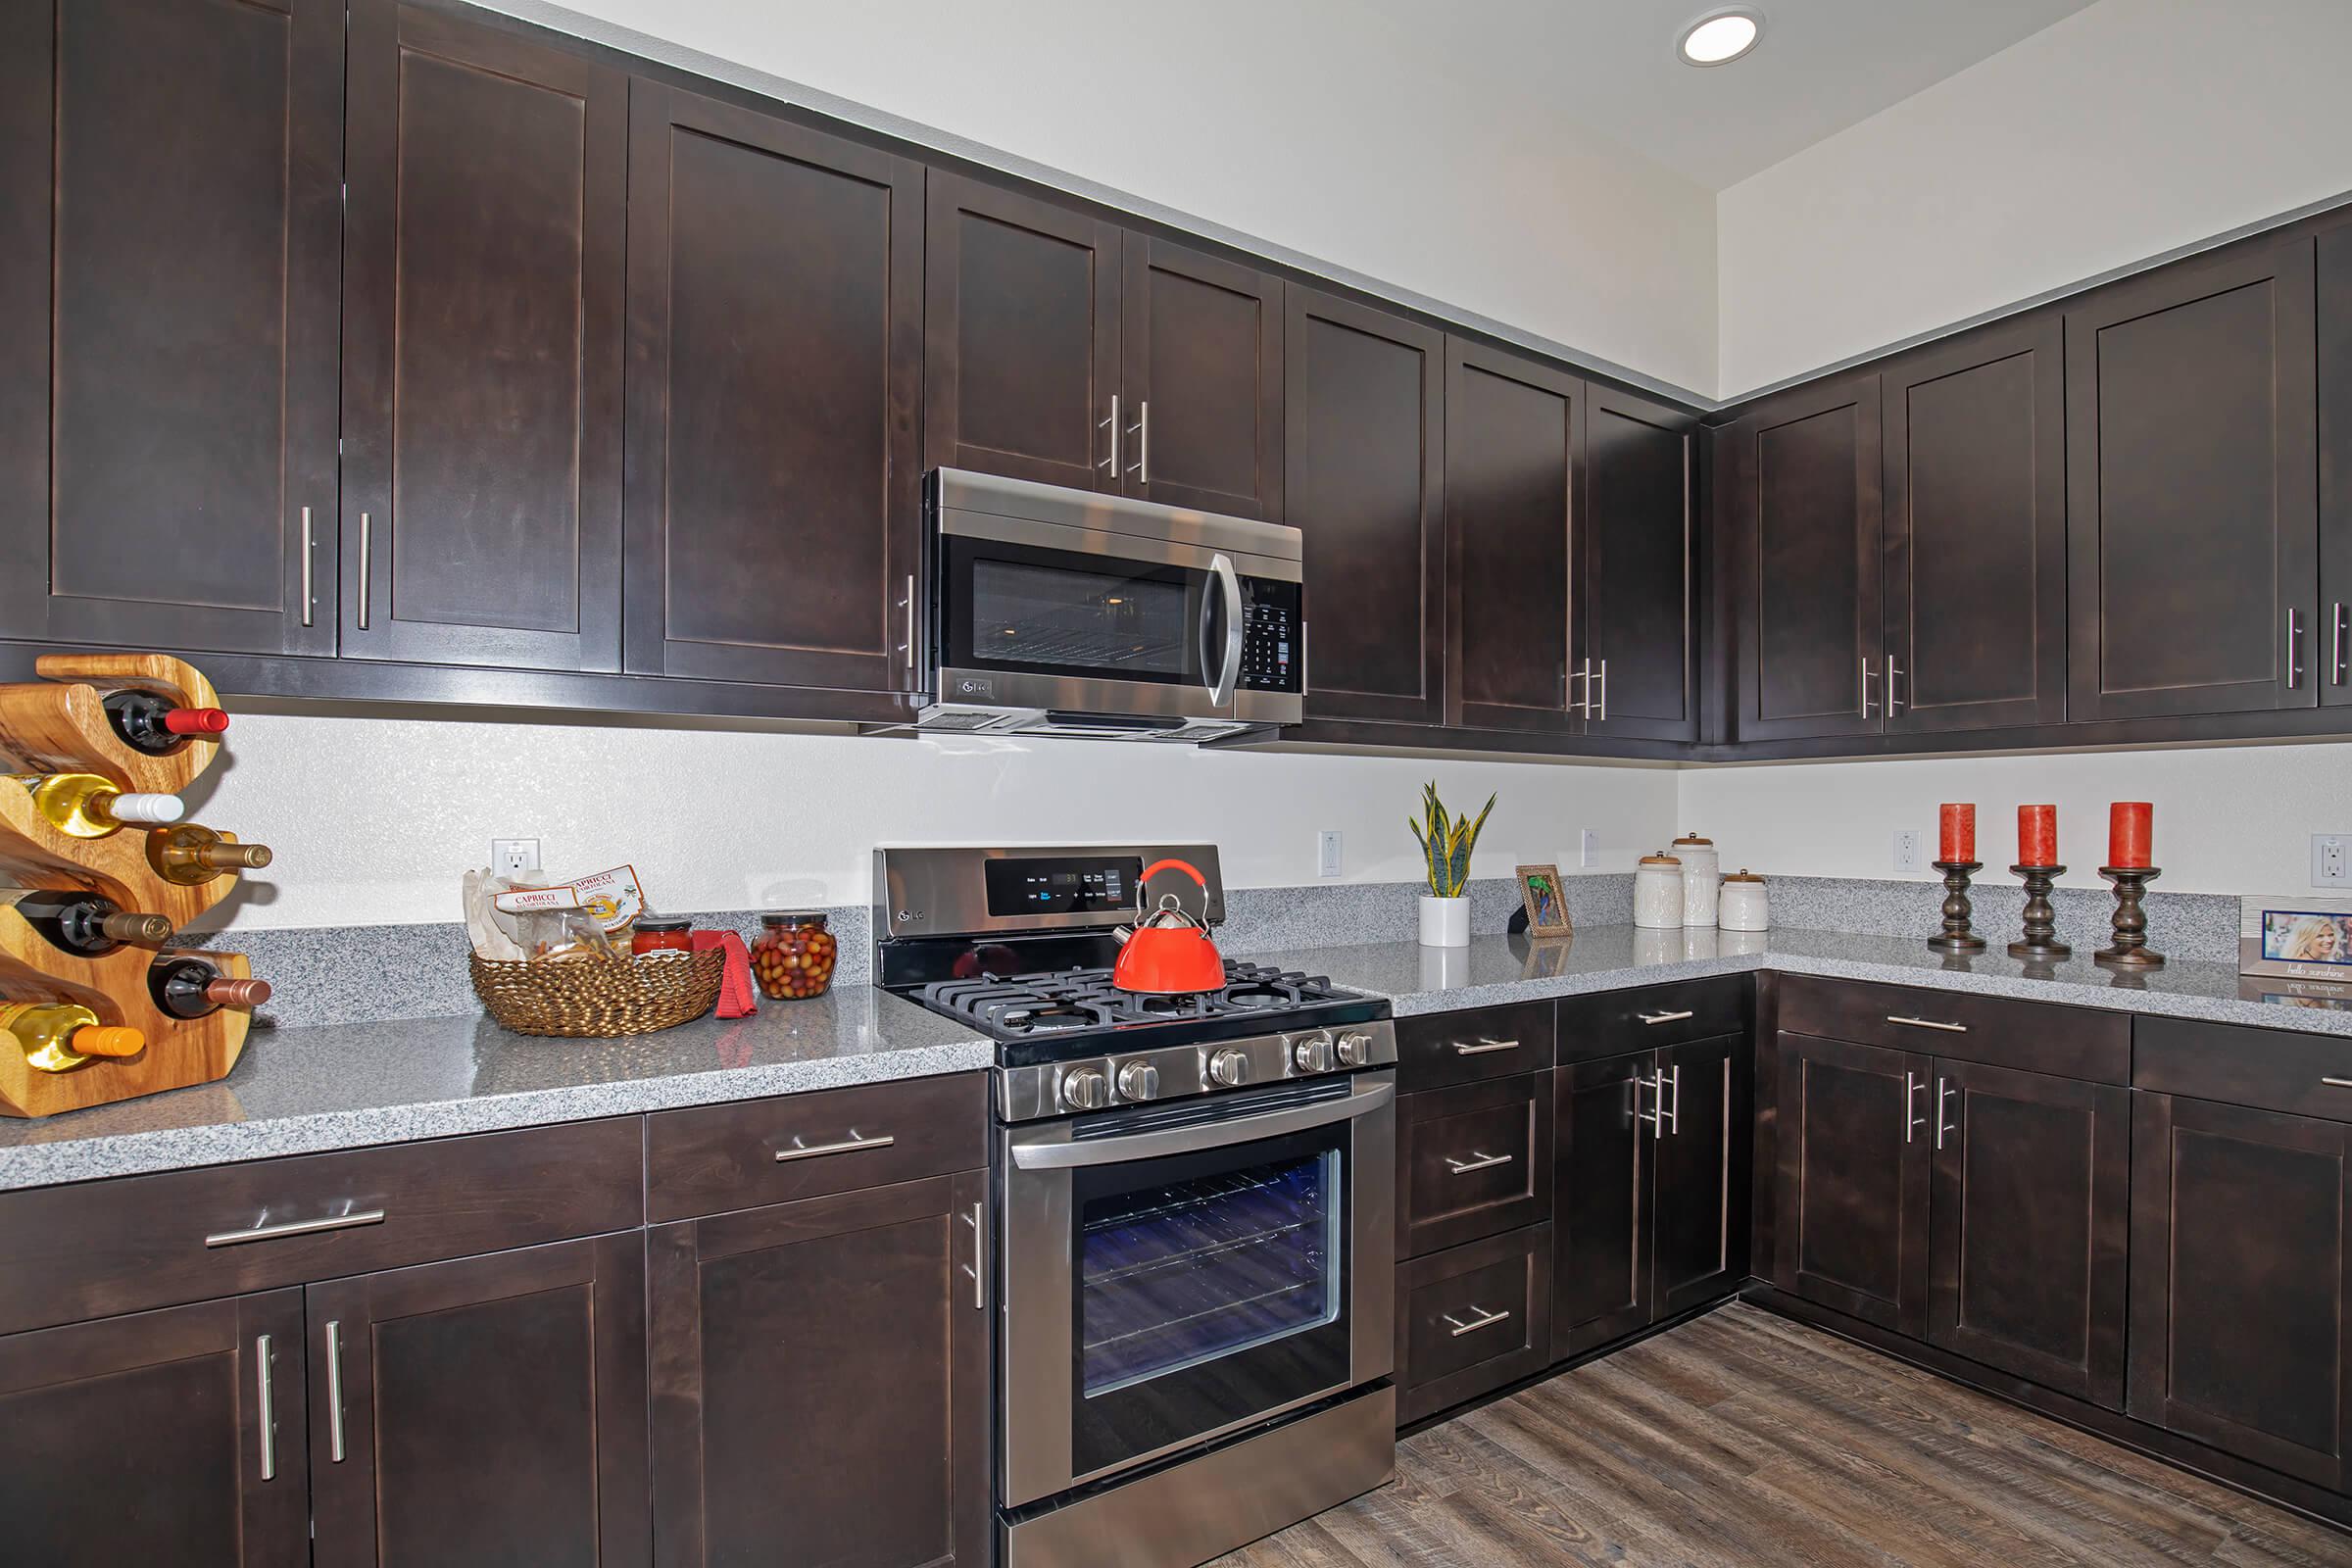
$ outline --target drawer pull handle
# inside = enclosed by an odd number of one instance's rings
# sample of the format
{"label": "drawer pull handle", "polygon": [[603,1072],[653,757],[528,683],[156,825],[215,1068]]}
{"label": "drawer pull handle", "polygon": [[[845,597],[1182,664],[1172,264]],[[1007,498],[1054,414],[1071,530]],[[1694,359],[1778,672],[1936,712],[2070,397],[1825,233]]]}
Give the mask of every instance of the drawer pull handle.
{"label": "drawer pull handle", "polygon": [[1515,1050],[1522,1044],[1517,1040],[1494,1040],[1482,1037],[1476,1044],[1453,1042],[1453,1049],[1457,1054],[1467,1056]]}
{"label": "drawer pull handle", "polygon": [[1469,1159],[1460,1159],[1453,1156],[1443,1156],[1452,1174],[1459,1175],[1509,1164],[1516,1158],[1512,1153],[1489,1154],[1475,1151]]}
{"label": "drawer pull handle", "polygon": [[384,1223],[387,1211],[379,1208],[307,1220],[259,1225],[248,1229],[208,1234],[204,1240],[205,1248],[212,1249],[256,1242],[302,1236]]}
{"label": "drawer pull handle", "polygon": [[1441,1314],[1441,1319],[1449,1327],[1450,1337],[1459,1337],[1508,1321],[1513,1314],[1507,1310],[1488,1312],[1473,1305],[1469,1310],[1473,1314],[1467,1322],[1446,1314]]}
{"label": "drawer pull handle", "polygon": [[792,1147],[777,1151],[773,1158],[778,1162],[887,1148],[895,1144],[895,1136],[862,1137],[853,1128],[848,1139],[828,1144],[805,1146],[796,1138]]}
{"label": "drawer pull handle", "polygon": [[1965,1034],[1970,1027],[1962,1023],[1948,1022],[1904,1015],[1886,1015],[1886,1021],[1892,1024]]}
{"label": "drawer pull handle", "polygon": [[1656,1013],[1644,1013],[1637,1015],[1643,1024],[1653,1026],[1690,1019],[1695,1015],[1692,1010],[1676,1010]]}
{"label": "drawer pull handle", "polygon": [[2324,1086],[2352,1089],[2352,1078],[2348,1078],[2332,1076],[2325,1076],[2320,1080]]}

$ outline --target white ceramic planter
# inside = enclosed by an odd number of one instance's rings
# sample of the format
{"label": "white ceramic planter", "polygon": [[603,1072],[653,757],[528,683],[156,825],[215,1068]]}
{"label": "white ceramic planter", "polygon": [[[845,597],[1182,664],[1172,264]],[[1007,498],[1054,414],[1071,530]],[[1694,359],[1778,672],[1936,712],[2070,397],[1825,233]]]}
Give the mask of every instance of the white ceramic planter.
{"label": "white ceramic planter", "polygon": [[1465,897],[1441,898],[1424,894],[1419,900],[1419,941],[1421,946],[1437,948],[1465,948],[1469,945],[1470,927],[1469,900]]}

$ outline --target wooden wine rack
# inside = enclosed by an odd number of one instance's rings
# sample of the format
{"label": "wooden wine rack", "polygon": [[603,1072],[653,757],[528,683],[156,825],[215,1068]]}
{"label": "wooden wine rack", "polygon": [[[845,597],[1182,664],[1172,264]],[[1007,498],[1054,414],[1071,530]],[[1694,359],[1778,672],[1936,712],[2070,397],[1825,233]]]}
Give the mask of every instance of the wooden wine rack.
{"label": "wooden wine rack", "polygon": [[[179,1019],[154,1004],[147,980],[158,950],[127,944],[94,959],[68,953],[48,941],[14,908],[0,905],[0,1002],[72,1001],[90,1007],[104,1023],[139,1028],[148,1044],[136,1056],[95,1059],[63,1074],[38,1071],[0,1034],[0,1114],[35,1117],[220,1080],[231,1070],[242,1051],[251,1019],[247,1010],[223,1006],[197,1020]],[[165,655],[125,654],[42,655],[34,667],[47,683],[0,684],[0,751],[26,771],[93,773],[129,792],[179,793],[216,761],[220,746],[213,737],[194,737],[167,757],[150,756],[121,742],[102,710],[103,692],[129,687],[155,692],[184,707],[219,707],[218,692],[196,668]],[[167,881],[147,861],[145,830],[129,826],[99,840],[60,834],[34,808],[26,791],[0,788],[0,886],[100,893],[124,909],[162,914],[176,932],[234,892],[239,879],[225,875],[193,887]],[[225,977],[250,978],[250,965],[238,955],[174,948],[174,953],[207,960]]]}

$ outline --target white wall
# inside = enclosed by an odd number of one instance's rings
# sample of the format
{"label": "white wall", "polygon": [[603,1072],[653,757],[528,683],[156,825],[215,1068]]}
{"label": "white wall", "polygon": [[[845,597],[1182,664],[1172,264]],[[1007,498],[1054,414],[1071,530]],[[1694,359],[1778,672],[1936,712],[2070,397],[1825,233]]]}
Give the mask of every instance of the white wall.
{"label": "white wall", "polygon": [[2352,54],[2352,5],[2339,0],[2104,0],[1722,192],[1717,205],[1721,395],[1729,398],[2352,189],[2352,98],[2343,74]]}
{"label": "white wall", "polygon": [[2052,802],[2059,807],[2060,859],[2072,868],[2064,884],[2097,887],[2108,841],[2108,805],[2117,800],[2145,800],[2154,804],[2154,850],[2164,891],[2239,895],[2307,889],[2309,834],[2352,830],[2352,745],[2308,745],[2018,757],[1759,765],[1689,770],[1676,774],[1679,820],[1715,838],[1727,866],[1744,864],[1769,875],[1891,878],[1892,833],[1901,828],[1919,829],[1929,858],[1935,855],[1939,803],[1975,802],[1979,808],[1979,858],[2005,877],[2016,852],[2016,806]]}

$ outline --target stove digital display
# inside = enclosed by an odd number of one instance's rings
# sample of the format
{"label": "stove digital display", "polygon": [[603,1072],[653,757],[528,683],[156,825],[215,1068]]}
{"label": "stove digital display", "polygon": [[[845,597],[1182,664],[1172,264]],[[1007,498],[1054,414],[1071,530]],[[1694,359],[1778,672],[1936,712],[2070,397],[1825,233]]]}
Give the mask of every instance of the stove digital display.
{"label": "stove digital display", "polygon": [[1139,858],[1128,857],[1056,857],[989,860],[985,864],[987,906],[991,915],[1115,912],[1133,909],[1142,866]]}

